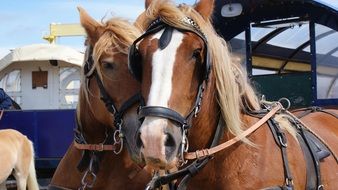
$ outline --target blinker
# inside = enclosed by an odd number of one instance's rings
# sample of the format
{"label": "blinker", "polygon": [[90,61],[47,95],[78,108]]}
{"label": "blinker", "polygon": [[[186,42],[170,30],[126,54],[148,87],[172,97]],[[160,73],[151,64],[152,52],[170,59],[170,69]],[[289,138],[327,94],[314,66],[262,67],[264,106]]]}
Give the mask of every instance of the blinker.
{"label": "blinker", "polygon": [[161,50],[162,50],[167,47],[170,42],[171,41],[174,28],[169,26],[167,26],[161,36],[159,40],[159,44],[158,45]]}

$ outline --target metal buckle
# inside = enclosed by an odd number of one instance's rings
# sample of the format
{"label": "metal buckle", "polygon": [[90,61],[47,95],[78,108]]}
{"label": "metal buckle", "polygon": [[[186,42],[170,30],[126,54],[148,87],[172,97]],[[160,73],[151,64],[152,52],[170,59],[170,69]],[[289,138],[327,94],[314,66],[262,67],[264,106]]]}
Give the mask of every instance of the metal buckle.
{"label": "metal buckle", "polygon": [[99,143],[98,145],[99,149],[95,151],[97,151],[102,152],[104,149],[104,144],[103,143]]}
{"label": "metal buckle", "polygon": [[196,106],[194,110],[194,116],[196,119],[198,112],[199,114],[200,109],[199,106]]}
{"label": "metal buckle", "polygon": [[184,157],[184,153],[188,151],[189,147],[189,142],[187,136],[186,137],[187,130],[183,130],[182,135],[182,140],[180,154],[180,158],[179,160],[180,164],[178,165],[182,166],[188,162],[188,160],[185,160]]}
{"label": "metal buckle", "polygon": [[[86,189],[88,186],[88,188],[92,188],[93,187],[96,180],[96,177],[98,177],[94,174],[95,173],[89,170],[87,170],[84,175],[81,181],[82,187],[78,189]],[[91,179],[90,180],[90,181],[87,180]],[[88,175],[89,174],[91,175]]]}
{"label": "metal buckle", "polygon": [[292,178],[290,179],[291,178],[286,178],[285,180],[285,184],[288,186],[293,186],[293,179]]}
{"label": "metal buckle", "polygon": [[287,143],[284,143],[284,142],[281,136],[279,135],[278,134],[278,138],[281,145],[286,148],[287,147]]}
{"label": "metal buckle", "polygon": [[323,190],[324,189],[324,185],[322,184],[320,184],[317,188],[317,190]]}

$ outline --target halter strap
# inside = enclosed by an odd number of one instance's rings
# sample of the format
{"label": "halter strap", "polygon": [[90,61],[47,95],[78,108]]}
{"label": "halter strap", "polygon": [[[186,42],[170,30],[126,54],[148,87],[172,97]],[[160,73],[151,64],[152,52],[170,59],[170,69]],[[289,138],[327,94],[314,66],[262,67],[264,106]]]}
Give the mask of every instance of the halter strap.
{"label": "halter strap", "polygon": [[87,150],[100,152],[103,151],[115,151],[117,149],[115,145],[116,144],[107,144],[109,145],[101,143],[99,144],[82,144],[78,143],[75,141],[74,140],[74,145],[77,149],[82,150]]}
{"label": "halter strap", "polygon": [[254,132],[259,128],[265,123],[280,110],[282,109],[282,107],[278,102],[277,105],[272,109],[262,118],[259,121],[239,135],[221,144],[211,148],[207,149],[198,150],[194,152],[189,152],[184,155],[185,159],[192,160],[192,159],[196,159],[212,155],[229,147],[242,140]]}

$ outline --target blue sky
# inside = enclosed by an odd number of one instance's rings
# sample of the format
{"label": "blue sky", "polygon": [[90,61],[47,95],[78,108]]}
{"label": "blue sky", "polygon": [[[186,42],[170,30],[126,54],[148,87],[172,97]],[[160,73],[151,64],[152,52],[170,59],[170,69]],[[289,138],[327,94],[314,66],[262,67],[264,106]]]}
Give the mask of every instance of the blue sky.
{"label": "blue sky", "polygon": [[[9,50],[20,46],[38,43],[48,43],[42,39],[42,36],[49,33],[49,23],[79,23],[79,16],[76,7],[81,6],[86,9],[89,14],[97,20],[101,20],[104,16],[108,17],[117,16],[128,18],[132,21],[144,10],[144,0],[2,0],[0,8],[0,59],[9,52]],[[84,37],[64,37],[58,39],[57,44],[68,45],[80,50],[82,50]],[[317,0],[331,5],[338,8],[338,0]],[[193,4],[196,0],[176,0],[177,3],[182,3]]]}
{"label": "blue sky", "polygon": [[[79,23],[79,15],[76,7],[81,6],[86,9],[89,14],[96,19],[101,20],[105,15],[108,19],[113,16],[117,16],[126,18],[132,21],[144,10],[144,0],[61,0],[9,0],[2,0],[0,8],[0,59],[8,53],[10,49],[26,45],[37,43],[48,43],[41,38],[49,32],[49,23]],[[83,46],[84,37],[64,37],[57,40],[57,44],[68,45],[77,49],[81,50]],[[184,2],[188,4],[193,4],[196,0],[180,0],[176,3]]]}

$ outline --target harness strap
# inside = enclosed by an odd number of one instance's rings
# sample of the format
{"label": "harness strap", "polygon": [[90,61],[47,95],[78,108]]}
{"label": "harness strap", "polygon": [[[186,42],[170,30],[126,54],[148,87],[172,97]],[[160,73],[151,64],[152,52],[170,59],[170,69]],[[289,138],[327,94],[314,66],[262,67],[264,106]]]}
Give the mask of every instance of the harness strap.
{"label": "harness strap", "polygon": [[143,106],[139,111],[139,119],[141,119],[147,116],[153,116],[165,118],[169,119],[178,123],[181,124],[181,125],[177,127],[180,127],[187,124],[187,122],[185,118],[183,117],[177,112],[171,109],[165,107],[157,106]]}
{"label": "harness strap", "polygon": [[116,148],[115,144],[102,144],[104,143],[96,144],[80,144],[75,141],[74,142],[74,146],[78,149],[82,150],[99,151],[97,152],[104,151],[112,151],[116,150]]}
{"label": "harness strap", "polygon": [[189,152],[184,155],[185,159],[191,160],[194,159],[212,155],[227,148],[240,141],[251,134],[259,128],[265,123],[280,110],[282,109],[282,106],[278,102],[275,107],[270,110],[267,114],[256,123],[244,131],[244,132],[237,136],[221,144],[211,148],[207,149],[198,150],[195,152]]}
{"label": "harness strap", "polygon": [[[187,187],[188,181],[194,176],[202,169],[206,166],[207,162],[211,160],[214,157],[209,156],[204,158],[200,161],[196,161],[193,163],[197,166],[195,168],[198,170],[189,170],[189,172],[180,182],[177,186],[177,190],[185,190]],[[210,147],[213,147],[217,145],[222,137],[224,133],[225,125],[223,118],[219,119],[219,122],[216,129],[213,140]]]}
{"label": "harness strap", "polygon": [[323,145],[330,151],[337,163],[338,163],[338,158],[337,156],[331,147],[318,135],[310,128],[305,125],[305,123],[288,111],[285,112],[287,113],[291,116],[292,116],[293,119],[298,122],[305,128],[306,128],[307,131],[311,133],[319,140],[320,140]]}
{"label": "harness strap", "polygon": [[287,149],[286,151],[287,145],[287,139],[284,132],[281,129],[279,125],[274,119],[270,118],[267,123],[270,129],[271,130],[277,144],[281,150],[281,152],[283,163],[284,174],[285,180],[285,184],[281,187],[288,189],[293,189],[293,179],[289,165],[287,154]]}
{"label": "harness strap", "polygon": [[105,103],[105,105],[108,111],[115,115],[117,113],[117,109],[115,105],[114,106],[114,101],[112,99],[106,91],[102,82],[99,77],[99,74],[98,76],[96,69],[93,73],[95,76],[100,92],[101,96],[101,100]]}
{"label": "harness strap", "polygon": [[302,137],[303,136],[301,136],[297,134],[297,138],[303,153],[306,165],[306,189],[316,189],[316,185],[317,177],[316,169],[314,164],[315,162],[312,156],[311,151]]}
{"label": "harness strap", "polygon": [[317,175],[313,176],[317,178],[315,178],[316,182],[316,186],[318,190],[322,187],[321,177],[320,170],[319,160],[314,149],[314,148],[307,137],[305,133],[305,131],[303,127],[299,127],[301,128],[299,130],[301,135],[309,150],[311,156],[310,157],[312,160],[315,171],[316,172],[311,172]]}
{"label": "harness strap", "polygon": [[300,119],[305,116],[306,116],[311,113],[320,112],[322,112],[332,116],[336,118],[337,120],[338,118],[338,114],[336,114],[336,113],[325,110],[323,108],[315,106],[313,106],[311,107],[298,109],[293,111],[305,111],[299,115],[296,116]]}
{"label": "harness strap", "polygon": [[55,185],[48,185],[48,190],[73,190],[69,188],[68,188]]}
{"label": "harness strap", "polygon": [[160,187],[163,185],[169,184],[172,181],[180,178],[186,175],[191,174],[192,176],[196,175],[198,171],[199,171],[206,165],[209,160],[209,159],[202,158],[202,159],[195,160],[195,162],[187,167],[181,170],[179,170],[173,173],[162,176],[155,176],[148,184],[146,188],[146,190],[152,190]]}

